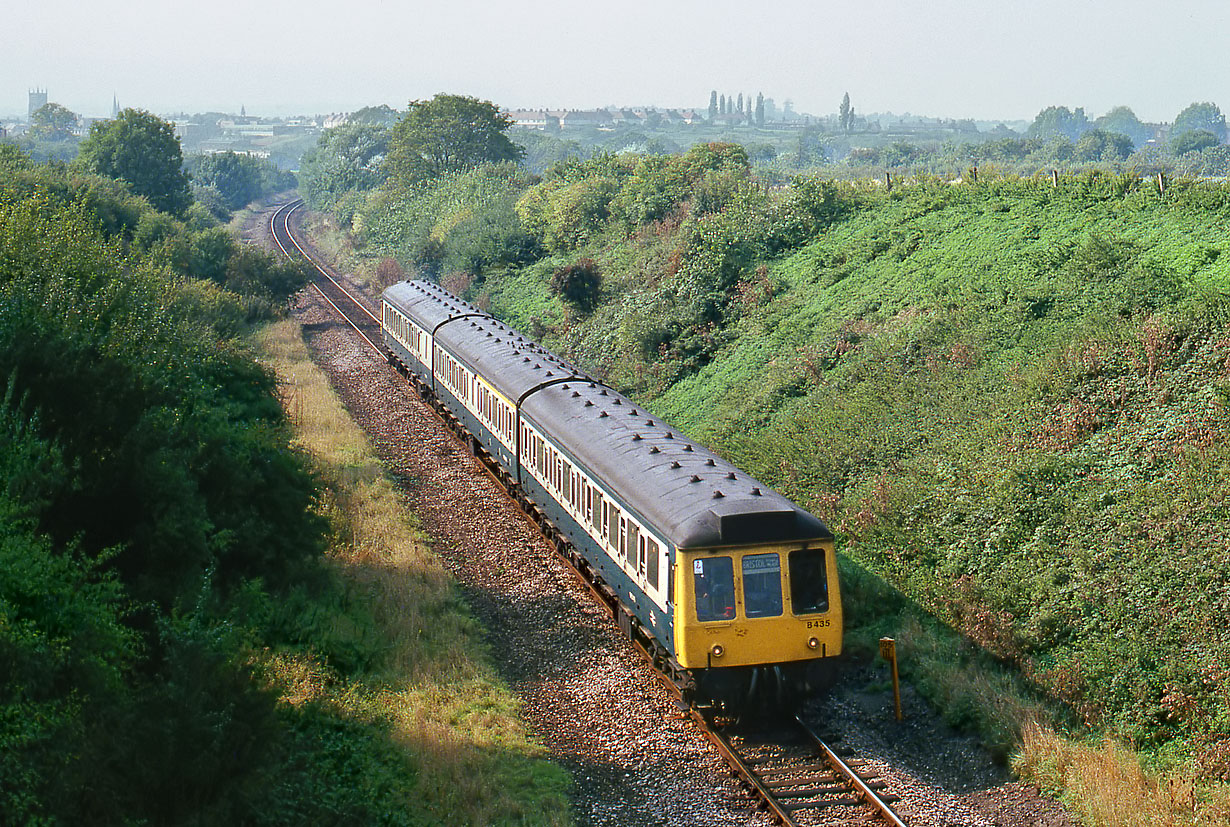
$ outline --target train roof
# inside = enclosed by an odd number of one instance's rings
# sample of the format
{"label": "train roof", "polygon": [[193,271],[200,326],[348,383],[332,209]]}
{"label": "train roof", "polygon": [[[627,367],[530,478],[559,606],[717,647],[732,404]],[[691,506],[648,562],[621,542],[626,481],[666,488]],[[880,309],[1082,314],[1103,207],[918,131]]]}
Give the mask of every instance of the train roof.
{"label": "train roof", "polygon": [[598,384],[564,382],[532,394],[523,405],[523,411],[542,426],[598,478],[613,489],[678,548],[696,548],[829,538],[832,534],[820,520],[624,396]]}
{"label": "train roof", "polygon": [[568,378],[596,381],[535,342],[469,303],[459,299],[437,285],[422,280],[397,283],[385,291],[384,298],[434,335],[440,344],[461,356],[498,391],[514,404],[538,387]]}
{"label": "train roof", "polygon": [[520,401],[522,413],[551,435],[552,439],[677,548],[699,548],[829,539],[832,535],[822,521],[653,415],[634,401],[602,384],[502,323],[437,286],[424,282],[406,282],[389,288],[385,297],[425,325],[439,326],[440,341],[465,360],[514,403]]}

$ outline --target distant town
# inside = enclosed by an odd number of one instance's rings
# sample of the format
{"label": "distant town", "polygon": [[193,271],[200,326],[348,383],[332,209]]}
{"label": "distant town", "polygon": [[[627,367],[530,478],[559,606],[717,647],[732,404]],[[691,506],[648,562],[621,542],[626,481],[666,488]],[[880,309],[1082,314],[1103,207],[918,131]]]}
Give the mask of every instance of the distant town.
{"label": "distant town", "polygon": [[[811,127],[838,129],[841,116],[836,112],[822,116],[796,112],[789,98],[780,105],[771,97],[746,98],[721,95],[718,104],[705,109],[693,107],[606,106],[592,109],[537,108],[504,110],[514,129],[566,134],[593,132],[685,130],[691,127],[765,130],[770,132],[795,131]],[[345,112],[287,117],[270,117],[248,113],[241,104],[239,112],[159,113],[174,125],[185,152],[206,154],[230,151],[268,158],[287,168],[295,165],[302,153],[312,146],[321,132],[347,123],[351,113]],[[1010,122],[962,120],[878,113],[852,116],[847,132],[929,140],[998,132],[1009,134],[1023,132],[1029,121]],[[46,88],[29,90],[26,116],[11,115],[0,117],[0,137],[19,138],[26,135],[38,109],[55,102]],[[70,130],[76,138],[86,135],[91,125],[107,117],[76,115]],[[123,106],[117,95],[112,102],[109,117],[114,117]]]}

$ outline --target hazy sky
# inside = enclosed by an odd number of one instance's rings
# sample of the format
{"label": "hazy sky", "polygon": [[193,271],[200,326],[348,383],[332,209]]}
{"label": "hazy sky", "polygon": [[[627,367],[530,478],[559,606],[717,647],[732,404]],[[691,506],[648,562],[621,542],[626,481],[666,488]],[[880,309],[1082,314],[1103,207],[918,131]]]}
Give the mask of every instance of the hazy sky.
{"label": "hazy sky", "polygon": [[551,0],[440,0],[343,0],[326,3],[237,0],[5,0],[0,31],[0,114],[25,113],[28,88],[46,87],[51,100],[86,115],[109,115],[113,93],[122,104],[161,113],[215,110],[286,115],[346,111],[381,102],[397,107],[442,91],[469,94],[510,107],[589,108],[608,104],[706,107],[710,89],[793,100],[797,112],[832,113],[847,90],[857,112],[892,112],[987,119],[1031,119],[1045,105],[1083,106],[1091,117],[1126,103],[1144,120],[1169,121],[1189,102],[1211,100],[1230,112],[1230,4],[1208,0],[1035,0],[1009,3],[990,0],[742,0],[625,0],[613,3]]}

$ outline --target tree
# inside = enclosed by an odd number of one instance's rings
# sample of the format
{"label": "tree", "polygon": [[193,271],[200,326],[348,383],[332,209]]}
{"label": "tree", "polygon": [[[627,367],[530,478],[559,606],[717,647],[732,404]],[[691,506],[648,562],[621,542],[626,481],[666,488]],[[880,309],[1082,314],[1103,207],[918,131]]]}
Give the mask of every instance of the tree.
{"label": "tree", "polygon": [[389,148],[384,167],[391,181],[402,186],[408,186],[452,172],[475,168],[482,164],[521,160],[524,149],[511,141],[505,133],[513,122],[492,103],[467,96],[440,94],[430,100],[411,101],[407,112],[391,130]]}
{"label": "tree", "polygon": [[183,217],[192,202],[188,176],[183,168],[182,148],[171,124],[145,111],[125,108],[115,120],[92,123],[88,137],[81,142],[78,162],[86,169],[101,175],[126,181],[135,193],[146,197],[155,208]]}
{"label": "tree", "polygon": [[229,211],[238,210],[260,196],[262,191],[261,165],[255,157],[228,152],[197,156],[192,160],[193,181],[200,186],[216,188]]}
{"label": "tree", "polygon": [[1200,152],[1210,147],[1218,146],[1220,142],[1217,136],[1212,132],[1206,129],[1197,129],[1184,132],[1172,138],[1172,151],[1175,156],[1180,156],[1192,152]]}
{"label": "tree", "polygon": [[1176,116],[1171,132],[1171,139],[1176,138],[1186,132],[1197,130],[1206,130],[1216,136],[1219,142],[1225,141],[1227,133],[1226,124],[1226,118],[1218,106],[1209,102],[1202,103],[1192,103]]}
{"label": "tree", "polygon": [[389,128],[395,124],[399,116],[398,111],[386,105],[364,107],[350,114],[347,119],[347,124],[362,124]]}
{"label": "tree", "polygon": [[32,138],[43,140],[62,141],[71,138],[79,122],[79,116],[67,108],[56,103],[48,103],[41,107],[32,114],[29,133]]}
{"label": "tree", "polygon": [[300,181],[306,201],[315,208],[327,208],[348,192],[369,190],[383,183],[387,177],[383,168],[389,145],[390,131],[382,127],[363,124],[347,124],[323,132],[318,140],[317,146],[303,155],[300,166]]}
{"label": "tree", "polygon": [[758,127],[764,127],[765,123],[765,111],[764,98],[762,93],[757,94],[755,109],[755,122]]}
{"label": "tree", "polygon": [[1126,135],[1099,129],[1093,129],[1083,134],[1076,143],[1075,154],[1077,160],[1088,162],[1118,162],[1128,159],[1134,148],[1132,139]]}
{"label": "tree", "polygon": [[597,306],[601,293],[601,276],[597,265],[592,258],[583,258],[573,264],[567,265],[556,270],[553,275],[550,284],[551,290],[583,313],[588,313]]}
{"label": "tree", "polygon": [[843,95],[839,110],[839,119],[841,128],[845,131],[850,131],[853,113],[848,92]]}
{"label": "tree", "polygon": [[1074,111],[1062,106],[1051,106],[1040,111],[1026,133],[1027,137],[1044,139],[1062,137],[1074,142],[1090,127],[1083,108],[1078,107]]}
{"label": "tree", "polygon": [[1154,131],[1143,124],[1135,114],[1133,110],[1126,106],[1118,106],[1096,120],[1093,125],[1095,129],[1122,134],[1130,138],[1135,146],[1140,146],[1152,137]]}
{"label": "tree", "polygon": [[718,113],[718,93],[714,89],[711,93],[708,109],[708,117],[710,121],[714,120]]}

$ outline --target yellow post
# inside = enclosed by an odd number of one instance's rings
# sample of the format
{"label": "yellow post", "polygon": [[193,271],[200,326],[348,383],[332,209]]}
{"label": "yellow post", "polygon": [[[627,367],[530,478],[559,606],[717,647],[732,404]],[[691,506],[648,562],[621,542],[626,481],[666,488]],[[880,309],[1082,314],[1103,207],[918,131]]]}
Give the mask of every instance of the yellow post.
{"label": "yellow post", "polygon": [[895,713],[897,721],[903,721],[901,702],[898,667],[894,638],[880,638],[880,653],[891,665]]}

